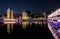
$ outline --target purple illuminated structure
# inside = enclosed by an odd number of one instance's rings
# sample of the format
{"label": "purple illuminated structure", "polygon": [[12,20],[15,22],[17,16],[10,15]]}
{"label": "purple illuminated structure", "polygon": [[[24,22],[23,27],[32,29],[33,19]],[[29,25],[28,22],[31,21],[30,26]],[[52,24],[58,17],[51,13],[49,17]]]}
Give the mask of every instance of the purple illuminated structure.
{"label": "purple illuminated structure", "polygon": [[22,22],[22,20],[16,19],[15,22]]}
{"label": "purple illuminated structure", "polygon": [[20,19],[17,20],[20,22],[22,22],[22,20]]}
{"label": "purple illuminated structure", "polygon": [[18,22],[18,19],[16,19],[15,22]]}
{"label": "purple illuminated structure", "polygon": [[3,20],[0,20],[0,22],[3,22]]}
{"label": "purple illuminated structure", "polygon": [[60,19],[57,20],[58,25],[60,25]]}
{"label": "purple illuminated structure", "polygon": [[60,28],[59,27],[57,31],[58,31],[59,34],[60,32]]}

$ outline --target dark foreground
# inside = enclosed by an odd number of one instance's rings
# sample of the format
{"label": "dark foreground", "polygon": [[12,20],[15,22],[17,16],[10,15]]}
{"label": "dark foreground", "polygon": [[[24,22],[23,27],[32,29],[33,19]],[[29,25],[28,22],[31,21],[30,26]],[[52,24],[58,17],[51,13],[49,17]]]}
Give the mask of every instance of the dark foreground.
{"label": "dark foreground", "polygon": [[20,24],[20,26],[18,25],[14,25],[13,33],[12,31],[10,35],[6,32],[6,25],[2,26],[0,24],[0,37],[1,39],[5,38],[6,39],[10,39],[15,38],[16,39],[20,38],[21,39],[26,38],[24,39],[28,38],[29,39],[29,38],[38,39],[54,39],[54,38],[51,33],[47,26],[46,27],[43,23],[42,27],[41,25],[37,25],[33,24],[32,26],[28,26],[26,29],[22,29]]}

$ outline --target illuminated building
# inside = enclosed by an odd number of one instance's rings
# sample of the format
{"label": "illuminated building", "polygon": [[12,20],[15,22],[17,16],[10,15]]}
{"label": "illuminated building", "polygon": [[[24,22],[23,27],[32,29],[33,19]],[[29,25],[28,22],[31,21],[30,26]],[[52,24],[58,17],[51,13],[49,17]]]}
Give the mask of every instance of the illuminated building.
{"label": "illuminated building", "polygon": [[28,19],[28,16],[26,12],[23,12],[22,15],[22,19]]}
{"label": "illuminated building", "polygon": [[10,14],[12,20],[13,18],[13,10],[11,10],[11,16]]}
{"label": "illuminated building", "polygon": [[13,19],[13,10],[12,10],[9,8],[8,7],[7,14],[7,18],[9,19]]}
{"label": "illuminated building", "polygon": [[[13,19],[13,10],[12,10],[9,8],[8,7],[7,14],[7,19]],[[11,33],[10,32],[10,25],[11,25],[11,29],[13,30],[13,24],[11,24],[8,23],[7,26],[7,32]]]}
{"label": "illuminated building", "polygon": [[[28,13],[24,12],[22,14],[22,19],[29,19],[27,14]],[[26,26],[30,23],[28,22],[22,22],[22,28],[26,28]]]}
{"label": "illuminated building", "polygon": [[7,18],[10,19],[10,7],[7,11]]}

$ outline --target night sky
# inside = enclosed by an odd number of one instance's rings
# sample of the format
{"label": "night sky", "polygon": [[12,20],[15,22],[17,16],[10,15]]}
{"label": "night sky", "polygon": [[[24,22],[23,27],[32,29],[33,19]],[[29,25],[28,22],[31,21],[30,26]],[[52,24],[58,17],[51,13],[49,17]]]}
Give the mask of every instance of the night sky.
{"label": "night sky", "polygon": [[57,10],[55,9],[60,8],[60,1],[58,0],[0,0],[0,13],[6,13],[6,11],[8,8],[12,8],[13,9],[15,13],[20,13],[24,11],[25,10],[29,10],[33,13],[38,12],[38,13],[42,13],[50,10]]}

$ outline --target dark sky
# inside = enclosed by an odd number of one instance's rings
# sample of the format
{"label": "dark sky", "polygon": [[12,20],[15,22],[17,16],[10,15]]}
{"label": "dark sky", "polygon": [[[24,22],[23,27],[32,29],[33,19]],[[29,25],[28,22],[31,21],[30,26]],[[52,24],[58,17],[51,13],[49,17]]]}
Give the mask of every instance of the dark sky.
{"label": "dark sky", "polygon": [[60,7],[60,1],[58,0],[0,0],[0,13],[6,13],[6,11],[8,8],[12,8],[13,9],[15,13],[20,13],[25,10],[30,10],[32,12],[37,12],[41,13],[45,12],[49,10],[54,10]]}

